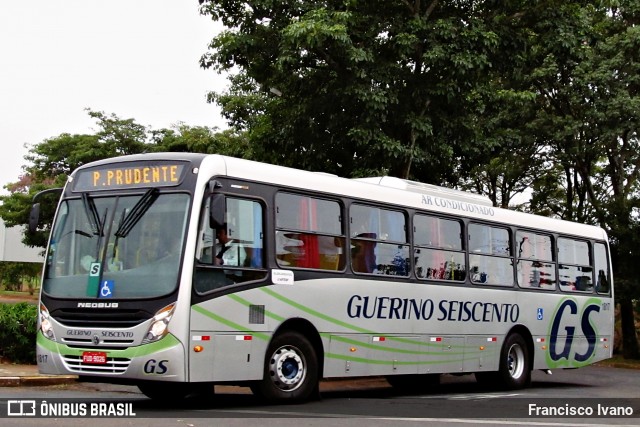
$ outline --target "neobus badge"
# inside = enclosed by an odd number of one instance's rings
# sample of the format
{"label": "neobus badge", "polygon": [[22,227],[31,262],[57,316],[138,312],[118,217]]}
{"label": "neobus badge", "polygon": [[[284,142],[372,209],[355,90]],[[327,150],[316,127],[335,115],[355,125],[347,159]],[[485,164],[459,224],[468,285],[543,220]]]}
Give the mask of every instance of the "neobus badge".
{"label": "neobus badge", "polygon": [[82,191],[116,189],[135,188],[153,186],[171,186],[178,185],[182,180],[185,168],[183,164],[173,162],[164,164],[143,164],[133,166],[129,164],[120,166],[101,167],[82,170],[78,172],[74,181],[74,191]]}

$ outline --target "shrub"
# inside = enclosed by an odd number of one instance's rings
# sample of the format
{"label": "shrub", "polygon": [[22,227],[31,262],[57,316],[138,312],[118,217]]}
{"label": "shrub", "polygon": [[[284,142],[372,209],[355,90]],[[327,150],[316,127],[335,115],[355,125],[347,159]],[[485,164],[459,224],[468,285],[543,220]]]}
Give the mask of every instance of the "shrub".
{"label": "shrub", "polygon": [[36,339],[37,317],[37,306],[23,302],[15,304],[0,304],[0,359],[7,359],[14,363],[25,363],[34,364],[36,361]]}

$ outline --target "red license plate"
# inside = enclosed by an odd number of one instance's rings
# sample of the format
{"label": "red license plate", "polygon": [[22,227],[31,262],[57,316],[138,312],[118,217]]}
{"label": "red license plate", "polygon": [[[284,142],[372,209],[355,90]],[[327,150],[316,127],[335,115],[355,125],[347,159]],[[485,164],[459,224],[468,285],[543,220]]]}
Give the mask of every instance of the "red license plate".
{"label": "red license plate", "polygon": [[86,364],[107,364],[107,354],[104,352],[83,352],[82,357],[82,362]]}

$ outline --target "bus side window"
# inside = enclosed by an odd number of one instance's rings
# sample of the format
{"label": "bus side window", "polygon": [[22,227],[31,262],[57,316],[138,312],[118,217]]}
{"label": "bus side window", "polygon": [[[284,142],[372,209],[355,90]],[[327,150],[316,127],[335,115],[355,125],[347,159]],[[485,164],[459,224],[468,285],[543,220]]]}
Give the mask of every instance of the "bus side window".
{"label": "bus side window", "polygon": [[567,238],[558,238],[558,266],[560,275],[559,280],[561,289],[565,291],[592,292],[594,287],[593,284],[593,266],[592,268],[588,242]]}
{"label": "bus side window", "polygon": [[351,260],[353,272],[360,273],[399,276],[409,276],[410,270],[410,259],[407,235],[406,217],[404,212],[356,204],[352,204],[350,210]]}
{"label": "bus side window", "polygon": [[214,230],[209,227],[208,205],[203,206],[202,211],[194,275],[194,287],[197,292],[203,293],[223,287],[235,284],[264,279],[267,273],[263,269],[264,244],[263,239],[263,206],[256,201],[227,197],[226,202],[226,222],[221,226],[225,229]]}
{"label": "bus side window", "polygon": [[597,272],[596,287],[596,292],[603,294],[606,294],[610,292],[609,277],[609,265],[608,263],[606,246],[602,243],[596,243],[594,246],[594,261],[595,271]]}
{"label": "bus side window", "polygon": [[462,223],[456,220],[441,218],[429,215],[415,214],[413,223],[414,237],[414,266],[417,279],[434,280],[461,281],[466,280],[466,264],[462,241]]}
{"label": "bus side window", "polygon": [[343,269],[345,264],[344,244],[345,240],[343,230],[341,205],[336,201],[282,192],[276,195],[276,259],[280,267],[287,268],[298,268],[337,271]]}
{"label": "bus side window", "polygon": [[518,230],[516,234],[517,279],[518,285],[522,288],[532,288],[545,290],[554,290],[556,287],[556,265],[553,258],[552,243],[551,236]]}
{"label": "bus side window", "polygon": [[468,228],[469,238],[469,254],[470,276],[472,282],[478,284],[482,284],[513,287],[514,267],[512,255],[510,234],[508,229],[504,228],[480,224],[470,224]]}
{"label": "bus side window", "polygon": [[200,228],[198,236],[198,242],[196,252],[196,258],[200,263],[209,264],[213,264],[214,238],[214,230],[210,227],[209,220],[209,201],[208,199],[203,207],[200,222]]}

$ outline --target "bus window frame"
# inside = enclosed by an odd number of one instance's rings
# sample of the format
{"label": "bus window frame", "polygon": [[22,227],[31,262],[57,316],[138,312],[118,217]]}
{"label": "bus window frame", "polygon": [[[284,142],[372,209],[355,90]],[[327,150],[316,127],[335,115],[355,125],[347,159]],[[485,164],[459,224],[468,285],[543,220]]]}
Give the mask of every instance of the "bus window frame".
{"label": "bus window frame", "polygon": [[[467,263],[468,280],[472,285],[477,286],[488,287],[500,289],[514,289],[517,283],[514,247],[514,226],[502,223],[493,223],[471,220],[467,223],[465,231],[467,238],[467,246],[466,244],[468,258]],[[490,253],[482,252],[472,251],[471,244],[471,227],[475,225],[506,231],[509,245],[509,251],[508,255],[498,254],[493,254],[493,249]],[[509,260],[511,265],[511,283],[491,283],[476,281],[474,279],[474,275],[479,273],[472,271],[472,257],[476,257],[503,260]]]}
{"label": "bus window frame", "polygon": [[[317,194],[310,192],[303,193],[295,191],[291,189],[278,189],[273,196],[273,236],[274,240],[273,245],[273,254],[276,265],[280,268],[289,270],[316,271],[326,273],[343,273],[346,269],[347,259],[347,255],[345,251],[347,247],[347,227],[344,220],[346,211],[343,199],[329,197],[325,194]],[[321,230],[317,230],[287,227],[278,225],[278,195],[284,195],[296,197],[302,199],[321,201],[333,203],[338,207],[339,228],[340,234],[335,234]],[[342,249],[342,253],[337,253],[336,269],[329,268],[311,267],[296,265],[284,265],[283,260],[278,254],[279,235],[292,239],[296,236],[299,237],[314,237],[333,238],[335,243],[340,240],[341,244],[334,246],[338,249]],[[318,262],[321,263],[320,257]]]}
{"label": "bus window frame", "polygon": [[[412,214],[411,231],[411,237],[412,273],[419,282],[430,281],[446,284],[452,284],[465,285],[469,279],[468,256],[468,248],[464,237],[466,233],[466,229],[464,217],[450,217],[431,212],[417,211]],[[416,253],[421,250],[432,251],[436,251],[440,254],[447,253],[456,253],[462,255],[464,266],[464,277],[458,280],[454,279],[437,278],[429,277],[420,277],[417,273]],[[438,221],[442,220],[457,223],[459,226],[460,233],[458,237],[460,246],[460,249],[452,248],[431,244],[431,245],[416,243],[416,234],[418,232],[415,219],[419,217],[431,218]]]}
{"label": "bus window frame", "polygon": [[[556,253],[558,274],[557,275],[558,287],[561,292],[582,295],[595,294],[595,283],[594,279],[595,269],[595,263],[593,251],[593,242],[589,240],[581,238],[576,238],[572,236],[559,235],[557,238]],[[572,282],[574,289],[566,289],[567,285],[562,285],[562,281],[560,275],[561,265],[570,267],[579,268],[587,267],[591,268],[590,277],[591,282],[590,289],[582,290],[577,289],[576,282]],[[561,262],[560,257],[560,239],[565,240],[569,240],[575,243],[576,242],[586,243],[587,247],[587,255],[589,259],[589,264],[578,264],[574,262]]]}
{"label": "bus window frame", "polygon": [[[191,289],[197,297],[205,297],[212,294],[235,292],[243,289],[252,287],[256,284],[263,283],[269,276],[269,266],[267,228],[268,203],[263,199],[252,194],[217,192],[202,198],[197,229],[198,237],[203,231],[204,222],[208,225],[212,232],[213,245],[215,249],[215,229],[211,223],[213,216],[211,212],[212,204],[215,200],[217,210],[221,205],[224,210],[223,219],[226,215],[227,199],[230,198],[257,203],[261,209],[262,245],[262,267],[224,265],[215,265],[213,258],[210,263],[202,261],[198,253],[198,244],[195,249]],[[197,271],[208,272],[219,272],[227,276],[227,272],[242,272],[249,271],[261,276],[250,280],[230,283],[204,290],[199,289],[196,282]],[[205,210],[210,211],[205,216]]]}
{"label": "bus window frame", "polygon": [[[413,245],[412,238],[409,234],[409,228],[411,224],[411,216],[406,208],[394,206],[390,207],[380,203],[375,203],[371,201],[353,200],[349,205],[347,209],[348,221],[348,244],[349,252],[347,256],[349,260],[350,271],[354,274],[374,278],[388,278],[392,277],[399,281],[406,280],[414,277],[413,269],[412,252]],[[376,235],[379,233],[365,232],[356,234],[352,225],[353,223],[352,210],[353,206],[396,213],[402,215],[404,227],[403,233],[404,237],[403,241],[384,239]],[[358,249],[362,250],[366,247],[369,252],[371,250],[370,246],[375,246],[379,244],[389,246],[395,246],[406,249],[406,274],[402,275],[388,274],[376,272],[378,264],[370,271],[360,271],[354,268],[354,256]],[[382,228],[378,224],[378,232]],[[357,242],[354,246],[354,241]]]}
{"label": "bus window frame", "polygon": [[[611,295],[612,286],[612,282],[611,278],[612,274],[610,261],[609,256],[609,252],[607,243],[602,241],[594,241],[593,244],[593,260],[594,276],[596,281],[594,287],[595,293],[599,295],[607,296]],[[608,287],[606,292],[600,292],[598,283],[599,277],[599,271],[597,271],[597,262],[596,258],[597,252],[595,247],[599,245],[603,246],[604,252],[604,265],[606,266],[607,270],[606,278]]]}
{"label": "bus window frame", "polygon": [[[547,292],[556,292],[559,290],[558,269],[556,235],[543,230],[515,227],[514,238],[514,257],[515,261],[516,283],[517,287],[524,290],[529,290]],[[530,262],[553,263],[553,270],[555,277],[552,288],[545,288],[541,286],[525,286],[520,283],[518,266],[521,261]],[[538,257],[533,258],[529,257],[521,257],[517,255],[518,235],[520,233],[525,233],[548,237],[550,240],[551,259],[545,259]]]}

